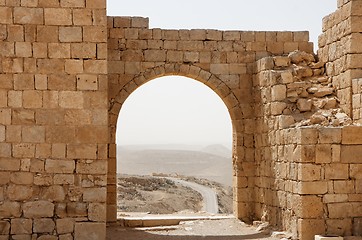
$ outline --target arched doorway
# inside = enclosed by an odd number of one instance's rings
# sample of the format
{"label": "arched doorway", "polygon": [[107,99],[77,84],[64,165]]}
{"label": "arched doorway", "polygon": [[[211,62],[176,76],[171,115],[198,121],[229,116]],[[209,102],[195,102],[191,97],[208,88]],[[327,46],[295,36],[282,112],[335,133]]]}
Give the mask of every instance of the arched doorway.
{"label": "arched doorway", "polygon": [[243,117],[240,113],[240,105],[237,98],[232,90],[222,81],[216,76],[198,67],[186,64],[165,64],[148,70],[138,75],[122,86],[114,98],[109,99],[110,103],[109,118],[110,141],[109,150],[108,179],[107,204],[108,206],[108,221],[115,221],[117,208],[116,193],[116,171],[117,167],[116,158],[116,134],[118,115],[126,99],[138,88],[149,81],[164,76],[177,75],[191,78],[204,84],[213,90],[223,101],[229,112],[233,128],[233,181],[234,203],[234,213],[238,218],[246,220],[251,219],[254,210],[251,206],[252,202],[245,202],[239,200],[238,192],[242,191],[246,191],[248,196],[252,195],[252,188],[250,185],[250,178],[246,177],[243,178],[243,171],[239,171],[241,163],[245,155],[242,132],[244,132]]}
{"label": "arched doorway", "polygon": [[[118,119],[116,140],[117,144],[117,151],[118,211],[125,212],[173,213],[187,209],[197,212],[201,210],[200,199],[193,201],[193,192],[180,185],[168,180],[172,176],[214,187],[218,193],[220,209],[219,213],[232,213],[232,128],[230,116],[226,107],[218,95],[203,84],[190,78],[175,76],[168,76],[155,79],[143,85],[133,92],[123,105]],[[213,213],[218,210],[210,206],[206,209],[213,209]],[[150,193],[150,185],[154,191]]]}

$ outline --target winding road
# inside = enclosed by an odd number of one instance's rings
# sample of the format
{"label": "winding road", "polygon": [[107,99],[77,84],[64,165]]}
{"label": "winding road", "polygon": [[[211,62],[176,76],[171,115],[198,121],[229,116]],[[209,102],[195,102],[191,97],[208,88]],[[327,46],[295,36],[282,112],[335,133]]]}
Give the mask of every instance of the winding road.
{"label": "winding road", "polygon": [[194,190],[198,192],[202,195],[204,201],[203,202],[203,206],[202,211],[205,211],[212,214],[217,214],[218,212],[218,204],[217,195],[215,191],[211,188],[192,182],[190,182],[182,180],[175,178],[167,178],[177,183],[181,184]]}

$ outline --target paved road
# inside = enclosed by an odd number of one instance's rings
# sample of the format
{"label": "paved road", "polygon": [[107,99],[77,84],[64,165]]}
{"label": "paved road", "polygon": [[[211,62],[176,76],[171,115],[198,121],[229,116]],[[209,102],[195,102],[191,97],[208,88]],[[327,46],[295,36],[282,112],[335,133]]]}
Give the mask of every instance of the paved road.
{"label": "paved road", "polygon": [[168,178],[171,180],[178,183],[191,188],[201,194],[204,200],[203,206],[202,210],[208,212],[208,213],[217,214],[218,212],[218,204],[217,195],[215,191],[211,188],[195,183],[182,180],[174,178]]}

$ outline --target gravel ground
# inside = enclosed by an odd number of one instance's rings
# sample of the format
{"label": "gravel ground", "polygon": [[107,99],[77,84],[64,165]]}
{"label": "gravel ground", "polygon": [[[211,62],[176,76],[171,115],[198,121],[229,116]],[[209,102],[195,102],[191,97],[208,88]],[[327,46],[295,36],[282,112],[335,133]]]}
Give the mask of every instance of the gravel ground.
{"label": "gravel ground", "polygon": [[253,239],[275,240],[280,239],[285,236],[280,235],[278,236],[272,236],[261,231],[258,231],[256,227],[250,226],[235,219],[225,219],[221,220],[202,220],[181,222],[180,225],[168,227],[140,228],[124,228],[117,226],[112,226],[107,228],[107,240],[230,240]]}

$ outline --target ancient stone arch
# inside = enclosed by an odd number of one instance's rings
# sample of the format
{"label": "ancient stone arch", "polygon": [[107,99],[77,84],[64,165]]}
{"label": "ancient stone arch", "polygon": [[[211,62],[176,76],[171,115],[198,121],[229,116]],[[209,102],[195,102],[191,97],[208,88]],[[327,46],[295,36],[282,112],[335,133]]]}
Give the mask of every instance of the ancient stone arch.
{"label": "ancient stone arch", "polygon": [[[110,131],[109,135],[111,139],[110,141],[115,144],[115,140],[117,121],[122,105],[126,100],[137,88],[154,79],[165,76],[175,75],[187,77],[203,83],[218,94],[225,104],[229,112],[233,126],[234,137],[233,140],[233,145],[237,146],[242,139],[237,139],[243,136],[237,134],[235,133],[243,131],[238,123],[237,113],[234,113],[235,107],[239,105],[234,95],[228,86],[224,83],[216,76],[207,71],[204,70],[199,67],[190,65],[188,64],[170,63],[148,69],[144,72],[139,74],[127,83],[124,86],[119,92],[114,99],[110,99],[110,110],[109,121]],[[116,206],[117,202],[114,194],[109,194],[108,205],[109,209],[109,213],[113,215],[113,220],[116,216]],[[112,179],[116,179],[116,157],[112,158],[109,158],[108,177]],[[116,186],[114,181],[109,181],[108,191],[115,192],[116,190]],[[112,149],[116,149],[116,145],[113,145]],[[232,162],[236,163],[236,159]],[[238,191],[237,187],[234,191]]]}
{"label": "ancient stone arch", "polygon": [[234,128],[233,158],[235,191],[234,208],[236,217],[247,221],[262,220],[291,233],[293,239],[313,239],[314,234],[361,235],[362,153],[361,102],[362,71],[361,60],[361,0],[338,0],[338,9],[323,19],[323,32],[319,39],[318,55],[313,55],[313,45],[309,41],[308,32],[284,32],[150,29],[146,17],[106,17],[106,0],[52,1],[48,0],[28,1],[0,1],[0,239],[105,239],[107,221],[115,221],[115,143],[114,138],[116,119],[122,104],[129,94],[142,84],[156,77],[171,74],[188,76],[205,83],[223,99],[230,112]]}

